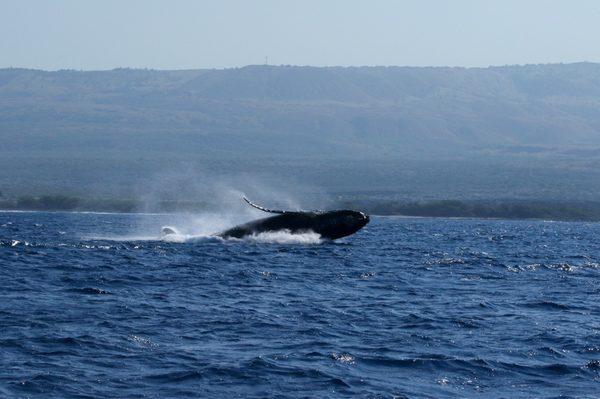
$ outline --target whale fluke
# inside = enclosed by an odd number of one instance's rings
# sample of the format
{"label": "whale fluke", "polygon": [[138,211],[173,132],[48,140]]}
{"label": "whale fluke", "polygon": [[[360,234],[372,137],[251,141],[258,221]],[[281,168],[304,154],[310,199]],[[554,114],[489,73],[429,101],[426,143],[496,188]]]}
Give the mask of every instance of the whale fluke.
{"label": "whale fluke", "polygon": [[177,230],[175,228],[167,226],[164,226],[161,230],[161,234],[163,237],[168,235],[177,234],[178,234]]}

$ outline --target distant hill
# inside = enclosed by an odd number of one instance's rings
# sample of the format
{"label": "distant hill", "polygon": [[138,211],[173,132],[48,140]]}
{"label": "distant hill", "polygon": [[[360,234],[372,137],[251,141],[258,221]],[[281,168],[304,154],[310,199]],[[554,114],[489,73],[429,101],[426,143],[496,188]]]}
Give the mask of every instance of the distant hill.
{"label": "distant hill", "polygon": [[[554,179],[578,186],[568,194],[596,196],[600,188],[593,186],[600,161],[600,64],[581,63],[478,68],[342,67],[255,66],[218,70],[163,71],[122,69],[107,71],[46,71],[19,69],[0,69],[0,191],[16,190],[26,186],[55,187],[84,180],[81,168],[90,165],[111,184],[127,185],[127,181],[170,165],[190,162],[212,170],[235,173],[268,164],[282,179],[302,175],[316,184],[342,190],[353,186],[347,175],[358,169],[373,171],[362,178],[360,188],[367,190],[389,189],[433,176],[428,186],[434,193],[443,189],[441,198],[479,189],[459,179],[455,194],[435,178],[453,171],[473,176],[469,179],[493,186],[484,190],[490,197],[503,181],[513,191],[544,192]],[[371,166],[383,161],[388,171]],[[553,189],[551,196],[561,196],[561,187]],[[485,177],[475,172],[487,169]]]}

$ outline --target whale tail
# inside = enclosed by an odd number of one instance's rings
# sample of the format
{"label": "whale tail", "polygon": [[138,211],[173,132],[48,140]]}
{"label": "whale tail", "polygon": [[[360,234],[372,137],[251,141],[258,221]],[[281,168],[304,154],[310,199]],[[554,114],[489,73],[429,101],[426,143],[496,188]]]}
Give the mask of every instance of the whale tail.
{"label": "whale tail", "polygon": [[161,230],[161,236],[164,237],[168,235],[178,234],[177,230],[175,228],[167,226],[163,226]]}

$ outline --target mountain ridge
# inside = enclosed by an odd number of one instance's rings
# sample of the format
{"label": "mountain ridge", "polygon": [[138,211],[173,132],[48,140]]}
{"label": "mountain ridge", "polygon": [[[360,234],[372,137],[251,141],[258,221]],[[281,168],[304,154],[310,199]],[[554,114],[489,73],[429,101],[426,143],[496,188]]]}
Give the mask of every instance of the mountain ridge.
{"label": "mountain ridge", "polygon": [[[222,168],[247,160],[275,159],[282,167],[320,161],[325,169],[347,161],[370,162],[382,160],[398,166],[409,160],[417,176],[429,176],[428,167],[438,161],[478,165],[498,165],[498,170],[508,170],[506,165],[519,165],[524,174],[547,167],[568,171],[577,170],[594,171],[600,166],[600,64],[578,63],[473,68],[451,67],[314,67],[257,65],[239,68],[168,71],[121,69],[106,71],[45,71],[22,69],[0,69],[0,156],[15,163],[28,159],[48,159],[47,170],[27,174],[30,181],[52,172],[61,159],[76,159],[93,164],[127,163],[129,159],[172,165],[191,162],[201,165],[217,162]],[[4,171],[0,181],[12,181],[10,171]],[[63,181],[69,181],[68,171],[57,171]],[[141,169],[124,175],[143,175],[147,171]],[[393,170],[374,172],[379,175],[399,173]]]}

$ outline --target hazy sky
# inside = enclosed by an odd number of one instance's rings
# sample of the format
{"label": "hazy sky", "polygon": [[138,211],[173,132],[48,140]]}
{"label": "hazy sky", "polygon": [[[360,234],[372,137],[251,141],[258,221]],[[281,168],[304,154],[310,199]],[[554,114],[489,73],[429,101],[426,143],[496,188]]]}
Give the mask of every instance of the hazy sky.
{"label": "hazy sky", "polygon": [[555,62],[600,61],[600,1],[592,0],[406,0],[377,0],[363,1],[341,0],[226,0],[204,1],[100,0],[96,1],[74,0],[0,0],[0,67],[23,67],[47,69],[110,69],[116,67],[143,67],[160,69],[217,68],[264,63],[267,55],[270,64],[321,65],[431,65],[476,66]]}

